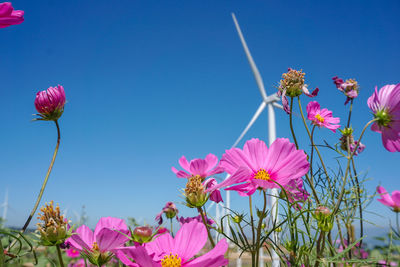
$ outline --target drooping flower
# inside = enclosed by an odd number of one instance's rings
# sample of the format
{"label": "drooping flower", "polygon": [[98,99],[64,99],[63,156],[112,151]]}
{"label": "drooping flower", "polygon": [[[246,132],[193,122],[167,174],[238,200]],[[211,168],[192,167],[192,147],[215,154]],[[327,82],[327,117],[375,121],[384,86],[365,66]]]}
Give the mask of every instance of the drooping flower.
{"label": "drooping flower", "polygon": [[386,85],[378,91],[376,86],[374,94],[368,98],[368,106],[373,111],[374,117],[377,121],[371,125],[371,130],[382,134],[382,141],[384,146],[388,151],[393,152],[400,152],[400,83],[396,85]]}
{"label": "drooping flower", "polygon": [[298,71],[290,68],[288,68],[288,72],[283,74],[279,85],[277,94],[282,97],[282,103],[285,111],[290,115],[290,110],[287,98],[287,96],[291,97],[295,97],[299,96],[303,93],[309,97],[314,97],[318,95],[319,89],[317,88],[310,94],[304,79],[305,73],[302,72],[302,70]]}
{"label": "drooping flower", "polygon": [[13,25],[21,24],[24,20],[24,11],[20,10],[14,10],[10,2],[3,2],[5,3],[0,3],[0,28],[4,28]]}
{"label": "drooping flower", "polygon": [[358,96],[359,92],[359,86],[356,80],[352,79],[349,79],[345,81],[342,79],[336,76],[332,78],[332,79],[337,88],[347,96],[347,98],[344,104],[346,105],[350,100],[355,98]]}
{"label": "drooping flower", "polygon": [[184,155],[179,159],[179,163],[185,171],[179,170],[179,171],[174,167],[172,167],[172,171],[175,173],[178,178],[189,178],[193,176],[200,176],[203,180],[208,177],[223,172],[223,169],[218,166],[218,158],[212,154],[208,154],[204,160],[199,158],[191,160],[189,164]]}
{"label": "drooping flower", "polygon": [[71,236],[72,230],[73,229],[69,229],[68,222],[61,213],[60,209],[58,205],[54,209],[54,202],[52,201],[48,204],[46,203],[40,210],[38,219],[43,222],[37,224],[40,235],[40,243],[45,246],[53,246],[62,244],[67,238]]}
{"label": "drooping flower", "polygon": [[[177,219],[181,226],[186,223],[193,222],[191,221],[196,221],[200,223],[203,223],[201,215],[197,215],[199,216],[191,217],[177,217]],[[212,225],[215,224],[214,220],[210,219],[206,217],[206,222],[208,225]]]}
{"label": "drooping flower", "polygon": [[64,106],[66,102],[66,98],[65,93],[63,86],[58,85],[57,87],[50,87],[46,90],[37,92],[34,103],[37,111],[39,112],[38,116],[41,116],[36,120],[53,120],[55,121],[60,118],[64,110]]}
{"label": "drooping flower", "polygon": [[158,223],[160,226],[163,222],[163,220],[162,215],[165,214],[165,216],[169,219],[171,219],[177,216],[178,212],[179,212],[176,206],[173,202],[167,202],[164,207],[159,214],[158,213],[155,219]]}
{"label": "drooping flower", "polygon": [[169,233],[161,235],[151,242],[146,244],[145,247],[129,247],[119,248],[116,254],[123,264],[130,266],[156,266],[169,267],[178,266],[183,267],[188,266],[199,266],[216,267],[223,266],[228,264],[228,260],[223,257],[228,248],[228,244],[224,238],[210,251],[198,257],[193,258],[203,248],[207,241],[207,231],[204,225],[196,221],[183,224],[174,239]]}
{"label": "drooping flower", "polygon": [[111,259],[113,255],[112,251],[116,248],[121,246],[130,239],[121,233],[128,234],[129,232],[128,228],[122,219],[110,217],[104,217],[99,220],[93,233],[88,226],[83,225],[76,229],[75,234],[73,235],[67,240],[73,248],[79,251],[93,264],[100,266],[104,265]]}
{"label": "drooping flower", "polygon": [[309,164],[305,153],[301,150],[297,150],[294,144],[289,142],[289,139],[283,138],[278,138],[272,144],[269,149],[264,142],[258,139],[252,139],[246,142],[243,149],[233,148],[226,151],[221,160],[220,164],[224,169],[231,176],[219,184],[209,189],[209,191],[228,186],[225,190],[236,190],[240,195],[247,196],[252,195],[258,187],[263,189],[272,188],[280,188],[279,185],[284,186],[288,185],[290,181],[301,177],[307,173],[309,169]]}
{"label": "drooping flower", "polygon": [[377,189],[377,191],[380,195],[381,199],[376,199],[380,202],[384,205],[385,205],[392,208],[394,212],[400,212],[400,191],[396,190],[392,192],[392,196],[390,196],[388,192],[382,186],[378,186]]}
{"label": "drooping flower", "polygon": [[336,132],[336,129],[340,127],[340,125],[336,124],[340,122],[340,118],[335,118],[332,116],[332,112],[325,108],[321,110],[320,108],[320,104],[316,101],[312,101],[307,105],[306,109],[308,114],[308,118],[312,123],[312,124],[317,126],[320,127],[324,127]]}

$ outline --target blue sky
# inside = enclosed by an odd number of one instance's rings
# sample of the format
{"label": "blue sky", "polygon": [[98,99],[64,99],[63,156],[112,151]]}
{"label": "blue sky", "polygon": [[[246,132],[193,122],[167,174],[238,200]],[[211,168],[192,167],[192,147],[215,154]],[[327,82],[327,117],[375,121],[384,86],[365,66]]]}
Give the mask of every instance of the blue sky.
{"label": "blue sky", "polygon": [[[230,12],[235,12],[269,93],[273,93],[282,73],[289,67],[305,70],[307,85],[320,88],[319,102],[345,120],[348,108],[343,105],[345,98],[333,85],[331,78],[336,75],[345,78],[357,78],[362,88],[355,104],[352,124],[358,134],[363,126],[371,117],[366,101],[375,87],[399,82],[400,41],[399,2],[395,1],[154,1],[41,1],[13,1],[14,8],[25,10],[25,23],[0,30],[0,64],[2,100],[0,107],[3,128],[0,134],[0,202],[8,187],[10,204],[8,225],[22,225],[31,209],[47,169],[56,139],[55,126],[49,122],[30,122],[35,112],[33,103],[36,92],[61,83],[65,88],[68,102],[60,122],[62,137],[60,150],[42,202],[53,200],[68,209],[74,221],[73,211],[79,212],[84,204],[92,226],[101,216],[134,217],[151,222],[166,201],[181,202],[178,189],[184,187],[184,180],[178,180],[170,170],[171,166],[178,166],[178,158],[184,154],[190,159],[213,153],[220,157],[233,143],[259,105],[261,99],[232,22]],[[400,188],[398,172],[399,154],[389,153],[382,146],[379,134],[368,131],[364,139],[367,149],[358,158],[360,171],[368,171],[367,189],[372,193],[379,182],[391,192]],[[267,138],[267,115],[263,114],[245,138]],[[369,215],[370,219],[386,225],[387,217],[394,219],[388,209],[375,201],[369,208],[382,216]],[[277,112],[278,137],[290,137],[288,117],[282,112]],[[340,136],[322,128],[317,135],[334,143]],[[299,120],[295,125],[299,133],[301,142],[305,142],[302,125]],[[194,211],[179,204],[182,215],[195,215]],[[241,209],[243,200],[235,196],[232,203]],[[303,98],[304,107],[310,99]]]}

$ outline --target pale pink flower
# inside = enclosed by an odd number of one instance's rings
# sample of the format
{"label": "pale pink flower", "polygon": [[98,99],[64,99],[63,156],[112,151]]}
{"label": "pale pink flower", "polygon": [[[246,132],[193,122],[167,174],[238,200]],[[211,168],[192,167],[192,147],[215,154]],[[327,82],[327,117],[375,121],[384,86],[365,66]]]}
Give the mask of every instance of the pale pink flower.
{"label": "pale pink flower", "polygon": [[77,228],[74,235],[67,239],[67,242],[74,248],[79,251],[88,258],[89,261],[94,264],[102,265],[112,258],[112,250],[125,244],[129,239],[129,238],[120,233],[129,234],[128,228],[122,219],[110,217],[104,217],[99,220],[93,233],[85,224]]}
{"label": "pale pink flower", "polygon": [[382,134],[382,141],[384,146],[388,151],[393,152],[400,152],[400,83],[396,85],[386,85],[378,91],[376,87],[373,95],[368,98],[368,106],[373,111],[374,118],[378,120],[371,125],[371,130]]}
{"label": "pale pink flower", "polygon": [[334,133],[340,126],[341,125],[336,124],[340,122],[340,118],[335,118],[332,116],[332,112],[325,108],[321,110],[320,108],[320,104],[316,101],[311,101],[306,107],[308,115],[308,119],[312,122],[312,124],[317,126],[320,127],[324,127],[329,129],[333,131]]}
{"label": "pale pink flower", "polygon": [[301,177],[307,173],[309,169],[309,164],[305,153],[301,150],[297,150],[294,144],[290,143],[288,138],[278,138],[272,144],[269,149],[264,142],[258,139],[252,139],[246,142],[242,150],[238,148],[233,148],[226,151],[221,160],[220,164],[224,169],[231,176],[219,184],[212,188],[208,189],[209,191],[228,186],[225,190],[234,190],[243,196],[248,196],[253,194],[257,188],[280,188],[279,185],[284,186],[288,185],[290,181]]}
{"label": "pale pink flower", "polygon": [[14,10],[10,2],[3,2],[5,3],[0,3],[0,28],[4,28],[13,25],[19,24],[23,22],[24,20],[24,11],[18,10]]}
{"label": "pale pink flower", "polygon": [[59,85],[56,87],[50,87],[46,90],[40,91],[36,94],[36,97],[34,102],[36,109],[39,113],[40,118],[37,120],[57,120],[62,114],[64,110],[64,106],[66,102],[66,98],[64,88]]}
{"label": "pale pink flower", "polygon": [[377,199],[378,201],[387,206],[392,208],[394,212],[400,212],[400,191],[398,191],[396,190],[392,192],[392,196],[390,196],[386,190],[382,186],[378,186],[377,189],[377,191],[380,195],[381,199]]}
{"label": "pale pink flower", "polygon": [[172,167],[172,171],[175,173],[178,178],[187,178],[198,175],[204,179],[215,174],[222,173],[223,169],[218,166],[218,158],[212,154],[208,154],[205,159],[199,159],[201,158],[191,160],[189,164],[184,155],[179,159],[179,163],[185,171],[179,170],[179,171],[174,167]]}
{"label": "pale pink flower", "polygon": [[158,236],[154,241],[147,243],[144,247],[127,247],[119,248],[116,254],[123,264],[130,266],[147,266],[151,267],[155,266],[159,267],[162,266],[201,267],[205,266],[210,267],[216,267],[223,266],[228,264],[228,260],[223,257],[228,248],[228,244],[224,238],[210,251],[198,257],[194,258],[195,255],[199,253],[206,243],[208,238],[206,229],[204,225],[196,221],[183,224],[174,239],[169,233]]}

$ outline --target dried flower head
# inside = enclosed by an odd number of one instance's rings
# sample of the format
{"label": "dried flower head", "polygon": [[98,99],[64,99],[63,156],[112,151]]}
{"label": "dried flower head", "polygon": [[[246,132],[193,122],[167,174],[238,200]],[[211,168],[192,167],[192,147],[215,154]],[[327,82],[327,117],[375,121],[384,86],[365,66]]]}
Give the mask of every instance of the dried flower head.
{"label": "dried flower head", "polygon": [[184,190],[184,195],[186,198],[187,206],[192,207],[201,207],[206,203],[208,199],[208,195],[205,191],[204,185],[203,184],[204,178],[198,175],[194,175],[188,179],[188,181]]}
{"label": "dried flower head", "polygon": [[54,209],[54,202],[52,201],[48,204],[46,203],[40,210],[38,219],[43,222],[37,224],[39,233],[40,233],[41,241],[42,245],[48,246],[52,246],[62,244],[71,234],[72,229],[68,229],[68,222],[61,213],[58,204]]}

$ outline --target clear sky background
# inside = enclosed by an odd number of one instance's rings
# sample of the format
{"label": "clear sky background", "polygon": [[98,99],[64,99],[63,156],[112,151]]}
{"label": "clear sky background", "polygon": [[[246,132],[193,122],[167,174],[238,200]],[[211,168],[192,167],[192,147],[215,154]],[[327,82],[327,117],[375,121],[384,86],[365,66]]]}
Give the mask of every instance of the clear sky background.
{"label": "clear sky background", "polygon": [[[361,86],[360,95],[355,102],[352,124],[358,134],[371,115],[366,102],[376,86],[400,82],[400,40],[399,1],[121,1],[16,1],[12,5],[25,11],[25,23],[0,30],[0,66],[2,101],[0,108],[2,120],[0,135],[0,202],[8,188],[9,200],[8,225],[22,226],[34,203],[46,172],[56,141],[56,130],[52,122],[31,122],[36,92],[60,84],[64,86],[68,102],[60,122],[62,137],[60,150],[42,202],[54,200],[75,220],[74,212],[79,213],[84,204],[92,227],[101,216],[134,217],[150,222],[167,201],[181,202],[179,190],[185,185],[184,180],[176,178],[169,168],[177,166],[179,157],[185,155],[190,159],[213,153],[220,157],[234,142],[260,104],[261,99],[231,19],[231,12],[235,12],[251,51],[263,77],[268,93],[273,93],[282,73],[290,67],[304,70],[310,88],[320,87],[319,102],[345,121],[348,107],[343,105],[345,98],[332,83],[332,76],[357,79]],[[368,130],[364,140],[367,148],[358,158],[358,170],[367,172],[367,188],[372,195],[379,182],[390,191],[400,189],[399,171],[400,154],[387,152],[382,145],[380,135]],[[367,218],[385,226],[394,218],[389,209],[374,201],[368,210],[379,214]],[[265,112],[244,139],[267,138],[267,116]],[[277,111],[277,137],[290,137],[288,117],[284,112]],[[322,128],[317,134],[317,143],[325,139],[334,144],[340,136]],[[302,125],[299,121],[294,124],[304,148],[308,149]],[[247,202],[233,194],[232,205],[241,210]],[[181,215],[195,215],[195,211],[178,204]],[[310,99],[303,97],[304,107]],[[330,167],[336,166],[332,159]]]}

